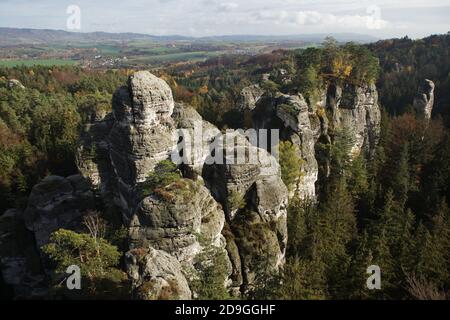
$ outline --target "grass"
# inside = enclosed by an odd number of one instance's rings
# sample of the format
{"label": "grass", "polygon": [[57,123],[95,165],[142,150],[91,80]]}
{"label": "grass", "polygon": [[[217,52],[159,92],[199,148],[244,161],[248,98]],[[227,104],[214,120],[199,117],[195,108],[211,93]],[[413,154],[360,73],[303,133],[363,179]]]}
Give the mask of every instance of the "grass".
{"label": "grass", "polygon": [[66,65],[74,65],[78,62],[72,60],[54,59],[29,59],[27,60],[0,60],[0,67],[6,67],[25,66],[29,67],[30,66],[34,66],[38,65],[45,66]]}
{"label": "grass", "polygon": [[184,52],[178,53],[164,54],[153,56],[147,56],[129,59],[129,62],[150,63],[172,62],[177,61],[192,61],[201,60],[220,55],[223,52],[216,52],[199,51],[195,52]]}

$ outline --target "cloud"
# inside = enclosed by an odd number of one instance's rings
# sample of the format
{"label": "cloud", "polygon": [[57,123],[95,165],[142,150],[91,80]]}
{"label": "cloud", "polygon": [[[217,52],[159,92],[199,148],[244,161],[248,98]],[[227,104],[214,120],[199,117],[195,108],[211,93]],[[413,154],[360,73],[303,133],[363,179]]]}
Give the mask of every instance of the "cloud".
{"label": "cloud", "polygon": [[296,26],[321,26],[329,28],[334,26],[341,28],[356,28],[379,29],[385,28],[389,25],[388,21],[381,19],[380,16],[375,13],[366,15],[339,15],[328,13],[324,13],[316,11],[297,11],[289,12],[285,10],[280,10],[276,11],[270,10],[264,10],[256,13],[255,18],[263,23],[267,23],[272,22],[278,24],[288,24]]}
{"label": "cloud", "polygon": [[0,0],[0,26],[64,29],[67,21],[66,6],[73,3],[80,5],[82,16],[82,31],[96,31],[133,32],[161,34],[186,34],[198,36],[216,34],[276,34],[323,33],[352,32],[369,34],[380,37],[401,36],[407,34],[412,37],[423,36],[433,33],[444,33],[450,30],[448,19],[450,12],[449,0],[274,0],[129,0],[125,1],[115,0],[99,0],[95,1],[85,0]]}
{"label": "cloud", "polygon": [[237,3],[233,2],[221,2],[223,3],[219,3],[218,8],[223,11],[231,11],[239,7],[239,5]]}

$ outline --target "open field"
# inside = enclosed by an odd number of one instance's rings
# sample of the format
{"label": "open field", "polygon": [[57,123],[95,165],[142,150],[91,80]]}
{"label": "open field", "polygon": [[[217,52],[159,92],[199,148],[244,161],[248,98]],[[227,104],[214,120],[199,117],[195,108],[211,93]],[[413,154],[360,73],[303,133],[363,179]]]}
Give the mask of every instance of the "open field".
{"label": "open field", "polygon": [[73,65],[77,64],[77,62],[72,60],[54,59],[34,59],[30,60],[0,60],[0,67],[5,67],[26,66],[30,66],[41,65],[45,66],[64,65]]}

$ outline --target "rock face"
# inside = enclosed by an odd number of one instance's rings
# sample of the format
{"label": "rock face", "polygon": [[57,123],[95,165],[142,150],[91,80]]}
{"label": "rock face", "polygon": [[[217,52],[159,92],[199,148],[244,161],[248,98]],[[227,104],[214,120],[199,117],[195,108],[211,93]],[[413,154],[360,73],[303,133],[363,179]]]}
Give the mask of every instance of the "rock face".
{"label": "rock face", "polygon": [[[277,271],[284,263],[287,240],[287,227],[286,223],[287,211],[288,191],[281,179],[279,163],[265,150],[256,148],[243,138],[237,140],[236,152],[246,155],[245,164],[228,163],[225,157],[223,164],[204,165],[203,178],[216,199],[224,205],[227,221],[227,226],[224,232],[227,242],[227,248],[233,269],[231,280],[233,288],[245,292],[251,288],[256,278],[265,276],[272,271]],[[250,161],[250,154],[258,154],[258,161],[254,163]]]}
{"label": "rock face", "polygon": [[81,174],[89,179],[93,188],[99,191],[104,197],[112,189],[112,185],[115,185],[116,179],[110,160],[109,153],[110,144],[108,138],[109,132],[110,132],[115,121],[111,113],[105,116],[96,117],[89,123],[85,127],[80,137],[80,141],[77,153],[77,166]]}
{"label": "rock face", "polygon": [[424,79],[421,83],[419,87],[417,95],[414,99],[413,106],[417,113],[426,119],[431,119],[432,112],[434,103],[434,93],[435,85],[432,80]]}
{"label": "rock face", "polygon": [[253,113],[253,123],[256,129],[280,129],[280,139],[283,141],[291,141],[296,147],[298,156],[304,160],[302,181],[298,182],[298,188],[292,192],[298,192],[302,198],[315,198],[315,184],[318,174],[318,165],[315,156],[315,150],[314,150],[316,139],[313,126],[311,113],[305,99],[300,95],[289,96],[289,95],[278,94],[274,97],[270,96],[263,97],[258,104]]}
{"label": "rock face", "polygon": [[114,123],[108,138],[110,142],[110,159],[119,184],[118,191],[125,220],[130,218],[136,205],[134,185],[139,182],[143,182],[152,171],[157,163],[168,158],[175,143],[173,132],[173,122],[170,117],[173,111],[174,103],[170,87],[162,80],[147,72],[137,72],[128,80],[128,86],[120,88],[114,95],[113,102]]}
{"label": "rock face", "polygon": [[12,288],[15,299],[43,298],[47,292],[45,277],[41,266],[39,254],[35,246],[33,233],[26,229],[23,219],[23,212],[11,208],[0,217],[0,265],[3,281]]}
{"label": "rock face", "polygon": [[375,84],[358,86],[348,85],[342,88],[334,84],[328,88],[327,97],[327,109],[331,111],[332,117],[329,121],[335,130],[348,130],[353,138],[352,154],[357,155],[362,151],[369,153],[373,153],[378,142],[380,134],[381,114],[378,104],[378,95]]}
{"label": "rock face", "polygon": [[164,251],[151,248],[148,249],[130,250],[126,255],[128,273],[132,281],[134,298],[141,300],[165,300],[174,299],[187,300],[191,299],[192,294],[187,281],[182,272],[182,268],[178,260],[171,255]]}
{"label": "rock face", "polygon": [[264,95],[264,91],[259,85],[255,84],[244,88],[241,92],[241,101],[239,107],[242,110],[253,110],[256,106],[256,105],[260,98]]}
{"label": "rock face", "polygon": [[[227,243],[223,235],[225,225],[231,225],[231,233],[243,226],[241,219],[244,208],[230,208],[230,196],[239,193],[246,200],[245,210],[250,210],[257,215],[255,228],[265,230],[259,236],[268,247],[263,253],[270,258],[270,268],[277,269],[283,264],[287,238],[286,223],[287,190],[280,178],[280,167],[271,155],[261,150],[262,158],[260,162],[249,165],[211,165],[210,146],[220,132],[216,127],[206,121],[191,107],[174,103],[170,89],[165,82],[146,72],[137,72],[129,80],[127,85],[116,92],[113,99],[113,118],[110,123],[107,117],[89,128],[80,148],[79,161],[80,170],[101,189],[109,190],[111,184],[107,181],[115,181],[117,186],[108,192],[121,207],[125,223],[129,228],[131,246],[130,257],[136,251],[148,250],[152,252],[151,265],[142,266],[141,260],[131,259],[128,263],[128,270],[146,269],[161,271],[162,282],[152,287],[151,295],[158,296],[162,287],[171,281],[167,274],[174,274],[173,270],[168,273],[160,268],[155,260],[168,254],[180,265],[182,273],[187,277],[187,270],[195,264],[204,247],[212,246],[220,250],[235,248],[227,254],[233,258],[243,255],[242,262],[232,261],[234,278],[239,280],[232,283],[237,288],[250,285],[258,272],[254,271],[258,257],[249,250],[245,253],[246,234],[239,234]],[[193,155],[187,162],[180,166],[185,178],[170,185],[160,188],[148,196],[140,197],[139,187],[159,161],[168,159],[179,142],[177,130],[182,130],[193,137],[199,129],[201,138],[189,141]],[[245,152],[257,152],[261,151],[247,142],[238,147]],[[109,150],[109,157],[102,151],[91,159],[89,151],[93,144],[97,150]],[[142,277],[134,274],[135,288],[142,287]],[[188,297],[187,291],[182,289],[183,297]],[[177,274],[177,282],[183,282]]]}
{"label": "rock face", "polygon": [[56,176],[49,176],[33,187],[28,201],[28,205],[24,213],[24,220],[27,228],[34,233],[37,247],[40,248],[48,243],[49,238],[51,234],[59,229],[74,229],[80,225],[81,219],[88,209],[94,208],[94,201],[93,194],[87,181],[79,175],[75,175],[67,178]]}
{"label": "rock face", "polygon": [[315,141],[313,129],[310,118],[309,109],[308,105],[302,95],[294,96],[283,95],[278,98],[276,110],[277,117],[282,120],[285,129],[283,133],[285,139],[290,140],[297,147],[299,157],[305,160],[302,170],[303,174],[302,180],[298,184],[297,191],[302,198],[315,198],[315,184],[318,174],[318,165],[315,156]]}
{"label": "rock face", "polygon": [[183,173],[184,176],[195,180],[201,178],[204,164],[209,153],[210,147],[215,138],[221,134],[217,127],[204,120],[196,110],[189,106],[176,103],[172,117],[174,121],[180,137],[184,137],[184,133],[188,134],[191,137],[195,137],[197,138],[192,138],[188,141],[184,140],[183,147],[185,149],[187,144],[191,152],[191,156],[187,158],[186,154],[182,167]]}
{"label": "rock face", "polygon": [[221,234],[225,220],[224,214],[220,206],[211,196],[209,192],[201,183],[186,179],[182,179],[160,190],[154,194],[143,199],[139,205],[133,217],[130,227],[130,239],[134,248],[150,247],[167,252],[174,256],[182,263],[192,264],[193,260],[201,250],[202,246],[199,241],[197,235],[201,234],[205,243],[219,247],[223,246],[223,238]]}
{"label": "rock face", "polygon": [[378,95],[375,85],[364,84],[359,86],[347,85],[343,87],[334,84],[330,84],[321,91],[316,102],[308,104],[301,94],[292,96],[279,93],[275,95],[264,95],[258,101],[252,113],[252,126],[257,129],[279,129],[281,141],[291,141],[297,148],[299,157],[304,160],[303,169],[303,176],[296,189],[291,195],[298,192],[300,197],[313,199],[317,196],[315,184],[318,179],[319,166],[316,157],[316,148],[318,143],[332,143],[332,133],[344,130],[348,131],[353,139],[352,154],[356,156],[363,152],[369,156],[372,156],[380,136],[381,113],[378,103]]}
{"label": "rock face", "polygon": [[34,298],[43,298],[48,292],[48,271],[42,259],[41,247],[48,243],[51,234],[60,229],[78,230],[81,224],[81,220],[87,210],[95,209],[93,192],[91,190],[89,182],[79,175],[75,175],[67,178],[56,176],[49,176],[33,187],[29,198],[27,207],[24,212],[14,209],[8,211],[0,217],[0,267],[5,283],[11,286],[14,291],[14,297],[27,299]]}

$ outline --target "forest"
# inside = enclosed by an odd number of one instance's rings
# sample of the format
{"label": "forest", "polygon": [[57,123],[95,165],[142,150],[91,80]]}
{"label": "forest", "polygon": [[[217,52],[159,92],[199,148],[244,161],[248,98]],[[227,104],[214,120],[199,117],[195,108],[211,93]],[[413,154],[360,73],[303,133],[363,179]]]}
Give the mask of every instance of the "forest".
{"label": "forest", "polygon": [[[268,92],[301,93],[311,105],[319,99],[319,91],[326,83],[375,83],[378,89],[382,116],[380,141],[372,158],[363,153],[354,159],[351,155],[352,139],[346,131],[334,132],[333,141],[321,143],[316,153],[327,158],[332,172],[326,176],[319,174],[317,201],[308,201],[295,197],[290,200],[288,210],[288,238],[286,264],[280,273],[267,275],[257,281],[258,285],[241,299],[449,299],[450,282],[450,59],[449,54],[450,34],[432,36],[420,40],[402,39],[385,40],[367,45],[341,44],[328,38],[321,47],[295,50],[277,50],[269,54],[251,56],[239,55],[215,57],[202,62],[159,69],[154,72],[169,84],[177,101],[192,105],[205,119],[221,128],[246,128],[245,116],[239,106],[241,89],[266,78],[262,88]],[[12,208],[24,208],[32,187],[48,175],[68,176],[77,173],[75,157],[78,140],[84,126],[100,114],[110,113],[113,92],[124,83],[132,70],[89,70],[74,66],[0,67],[0,213]],[[120,283],[117,298],[126,296],[128,285],[121,269],[123,254],[123,226],[100,212],[105,224],[101,233],[101,255],[92,248],[91,217],[85,221],[86,233],[61,230],[53,234],[51,242],[44,251],[59,270],[79,258],[70,255],[74,248],[92,258],[85,260],[91,290],[84,293],[89,298],[101,297],[110,283]],[[197,279],[198,299],[222,299],[231,297],[222,287],[225,272],[219,255],[216,268],[206,267],[204,279]],[[417,116],[411,106],[420,82],[424,77],[435,82],[435,107],[430,121]],[[288,145],[282,145],[280,159],[283,180],[288,186],[302,175],[297,169],[300,161]],[[152,178],[152,189],[166,185],[179,179],[170,163],[162,163]],[[369,291],[360,285],[367,280],[366,267],[373,264],[382,265],[382,290]],[[17,79],[21,84],[11,86],[9,79]]]}

